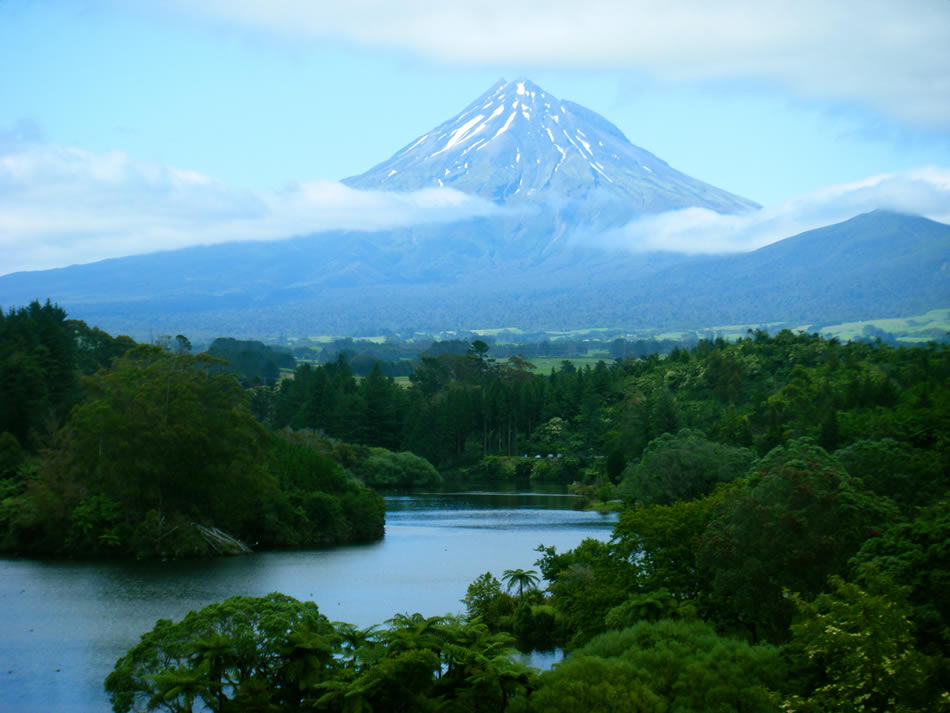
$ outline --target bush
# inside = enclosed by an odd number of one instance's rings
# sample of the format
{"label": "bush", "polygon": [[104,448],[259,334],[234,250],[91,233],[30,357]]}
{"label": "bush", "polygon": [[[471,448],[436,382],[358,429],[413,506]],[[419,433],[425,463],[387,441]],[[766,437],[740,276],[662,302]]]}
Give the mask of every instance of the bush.
{"label": "bush", "polygon": [[442,480],[441,475],[427,460],[409,452],[394,452],[381,448],[369,448],[369,456],[358,466],[357,473],[368,486],[378,488],[396,488],[429,487],[441,484]]}

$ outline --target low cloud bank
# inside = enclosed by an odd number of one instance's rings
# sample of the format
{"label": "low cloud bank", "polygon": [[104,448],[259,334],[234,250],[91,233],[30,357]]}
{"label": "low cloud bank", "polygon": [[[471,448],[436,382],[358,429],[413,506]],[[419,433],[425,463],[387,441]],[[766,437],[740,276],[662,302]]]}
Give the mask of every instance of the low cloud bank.
{"label": "low cloud bank", "polygon": [[[233,241],[274,240],[329,230],[376,231],[429,223],[446,223],[499,213],[503,209],[488,201],[444,187],[406,193],[356,190],[334,181],[300,182],[277,192],[242,191],[197,172],[135,161],[122,152],[98,153],[46,144],[29,126],[19,126],[17,131],[0,132],[0,274],[58,267],[116,257]],[[856,182],[830,187],[762,209],[738,215],[723,215],[704,209],[692,208],[638,218],[622,228],[587,240],[602,247],[640,252],[659,250],[692,253],[746,252],[807,230],[838,222],[872,210],[885,209],[919,215],[950,224],[950,169],[929,167],[903,172],[878,175]]]}
{"label": "low cloud bank", "polygon": [[263,193],[239,190],[197,172],[139,162],[120,152],[98,153],[40,143],[34,135],[25,139],[22,132],[7,131],[0,142],[0,274],[58,267],[127,255],[233,241],[270,240],[336,229],[375,231],[420,224],[450,222],[497,212],[495,204],[451,189],[435,188],[406,193],[355,190],[334,181],[300,182],[278,192]]}
{"label": "low cloud bank", "polygon": [[922,216],[950,224],[950,169],[927,167],[904,172],[881,174],[851,183],[826,188],[771,206],[739,215],[724,215],[702,208],[690,208],[642,217],[617,230],[602,235],[596,241],[603,247],[641,252],[661,250],[696,254],[750,251],[805,231],[840,222],[869,211],[883,209]]}

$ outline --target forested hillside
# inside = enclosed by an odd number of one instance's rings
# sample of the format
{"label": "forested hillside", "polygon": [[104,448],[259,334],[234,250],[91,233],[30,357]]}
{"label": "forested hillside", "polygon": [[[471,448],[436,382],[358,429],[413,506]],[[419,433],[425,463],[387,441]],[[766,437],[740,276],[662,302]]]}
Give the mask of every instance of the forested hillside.
{"label": "forested hillside", "polygon": [[[466,468],[469,474],[512,478],[515,471],[536,480],[558,480],[566,483],[604,475],[616,483],[626,467],[635,467],[651,440],[689,428],[701,432],[692,440],[750,449],[758,457],[794,438],[811,437],[829,453],[865,441],[892,440],[898,447],[944,454],[950,418],[946,380],[950,372],[950,357],[945,347],[896,348],[882,344],[848,343],[784,331],[774,337],[755,331],[737,342],[703,341],[690,350],[676,348],[665,358],[657,354],[577,368],[567,361],[549,374],[538,374],[530,362],[516,356],[498,362],[491,357],[488,345],[476,340],[465,354],[424,355],[415,367],[408,390],[374,370],[364,379],[355,378],[344,359],[322,366],[301,365],[292,380],[255,390],[251,406],[262,421],[277,428],[316,429],[341,440],[415,452],[443,469]],[[561,455],[553,465],[547,455]]]}
{"label": "forested hillside", "polygon": [[166,348],[137,344],[125,337],[114,338],[81,322],[67,320],[62,308],[35,303],[0,315],[0,543],[2,550],[30,554],[177,556],[241,549],[233,536],[254,547],[310,546],[374,540],[383,536],[383,501],[334,461],[293,435],[272,433],[254,419],[247,406],[248,396],[225,363],[206,354],[187,354],[187,338],[181,337]]}
{"label": "forested hillside", "polygon": [[[574,482],[595,500],[621,499],[627,504],[610,544],[589,541],[570,553],[540,546],[539,573],[510,571],[509,584],[520,582],[517,595],[488,573],[469,589],[468,612],[497,631],[511,632],[523,647],[563,645],[578,649],[567,663],[542,677],[535,710],[564,710],[601,701],[605,676],[630,700],[674,700],[704,675],[719,676],[728,710],[775,710],[783,699],[787,710],[853,710],[854,700],[866,701],[865,710],[921,710],[936,707],[950,684],[950,615],[941,592],[950,571],[947,491],[950,481],[950,352],[943,346],[896,348],[880,343],[841,343],[804,334],[753,332],[737,342],[703,341],[694,348],[577,369],[568,362],[545,376],[520,357],[495,362],[485,344],[475,341],[466,353],[422,357],[406,390],[375,373],[357,382],[342,361],[321,367],[300,367],[294,380],[257,395],[274,424],[320,429],[344,439],[415,451],[465,479],[515,483]],[[650,667],[671,654],[684,661],[673,682],[659,683]],[[548,585],[545,593],[534,586],[542,576]]]}
{"label": "forested hillside", "polygon": [[[545,375],[519,356],[495,361],[488,344],[476,340],[462,353],[424,355],[403,387],[376,369],[356,379],[344,357],[323,366],[300,365],[292,378],[243,390],[228,366],[208,355],[190,355],[184,337],[161,347],[138,345],[67,320],[61,308],[36,304],[4,314],[0,323],[3,411],[1,528],[4,548],[22,553],[176,555],[208,550],[205,530],[217,527],[262,547],[326,544],[379,537],[382,525],[381,500],[365,487],[431,487],[447,476],[464,483],[569,485],[596,506],[623,508],[610,542],[590,540],[565,553],[538,542],[538,569],[485,573],[468,587],[464,619],[400,615],[375,632],[327,622],[313,607],[274,595],[266,600],[228,600],[173,625],[165,620],[121,661],[107,683],[116,711],[139,705],[187,710],[199,699],[215,710],[240,703],[275,710],[427,709],[448,702],[461,711],[687,710],[841,712],[943,710],[950,700],[950,607],[950,349],[936,344],[903,349],[880,343],[842,343],[805,334],[752,332],[736,342],[701,341],[694,348],[578,368],[567,362]],[[512,641],[523,649],[563,646],[572,652],[564,663],[538,677],[511,663],[504,650]],[[264,609],[275,618],[252,624]]]}
{"label": "forested hillside", "polygon": [[423,357],[406,391],[377,373],[357,382],[342,361],[322,367],[299,367],[296,378],[257,396],[272,422],[319,430],[356,441],[414,450],[464,478],[518,483],[569,482],[595,500],[621,499],[625,506],[610,543],[589,540],[568,553],[539,544],[538,571],[508,570],[500,580],[488,572],[470,585],[465,601],[469,617],[496,632],[512,634],[522,648],[565,646],[573,651],[567,661],[526,686],[524,702],[501,710],[920,711],[946,708],[950,686],[950,611],[945,594],[950,573],[950,350],[934,344],[912,348],[831,340],[785,331],[774,337],[755,331],[737,342],[703,341],[696,348],[578,369],[567,362],[548,375],[538,375],[524,359],[492,360],[484,343],[474,342],[466,353]]}

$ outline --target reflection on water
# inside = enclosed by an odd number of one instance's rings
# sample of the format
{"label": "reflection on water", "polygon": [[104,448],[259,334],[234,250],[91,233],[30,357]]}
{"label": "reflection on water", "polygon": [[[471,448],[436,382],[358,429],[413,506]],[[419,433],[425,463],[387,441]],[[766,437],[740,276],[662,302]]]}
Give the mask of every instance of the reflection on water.
{"label": "reflection on water", "polygon": [[[486,570],[499,576],[504,569],[534,567],[539,543],[563,549],[575,547],[584,537],[608,538],[615,516],[570,510],[570,496],[476,492],[388,497],[386,538],[374,544],[321,550],[261,553],[254,556],[165,562],[44,562],[0,559],[0,711],[106,712],[110,709],[101,684],[116,660],[161,618],[180,619],[187,612],[236,594],[259,596],[275,591],[315,601],[328,618],[364,626],[380,623],[396,613],[417,611],[430,615],[460,612],[467,585]],[[550,665],[541,654],[531,665]]]}
{"label": "reflection on water", "polygon": [[563,660],[564,656],[563,649],[558,648],[546,651],[535,651],[517,654],[515,658],[525,665],[544,670],[549,669],[555,664]]}
{"label": "reflection on water", "polygon": [[543,528],[550,530],[597,527],[613,522],[610,517],[594,512],[575,511],[568,509],[576,500],[575,496],[544,494],[520,493],[465,492],[429,494],[387,498],[387,530],[407,525],[430,525],[440,528],[499,529],[509,530]]}

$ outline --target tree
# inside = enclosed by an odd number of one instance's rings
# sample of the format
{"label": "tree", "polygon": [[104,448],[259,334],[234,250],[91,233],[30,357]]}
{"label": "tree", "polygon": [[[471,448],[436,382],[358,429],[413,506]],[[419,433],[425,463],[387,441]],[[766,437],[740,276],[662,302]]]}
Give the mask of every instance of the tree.
{"label": "tree", "polygon": [[418,487],[438,485],[442,482],[441,475],[427,460],[407,451],[395,453],[382,448],[370,448],[368,458],[354,469],[367,485],[375,488]]}
{"label": "tree", "polygon": [[938,710],[940,690],[932,691],[925,685],[930,663],[915,650],[910,608],[906,600],[907,589],[898,587],[884,578],[875,579],[867,591],[834,575],[831,580],[834,591],[820,595],[811,603],[794,593],[791,598],[801,617],[792,626],[794,651],[811,678],[811,683],[804,695],[791,696],[783,708],[791,713],[849,713],[858,710],[874,713],[909,713],[925,710]]}
{"label": "tree", "polygon": [[636,506],[621,513],[614,531],[613,555],[634,573],[632,590],[640,592],[666,590],[678,601],[696,599],[708,593],[709,584],[707,575],[698,568],[696,559],[700,541],[713,515],[716,504],[729,490],[725,490],[696,500],[675,502],[669,505]]}
{"label": "tree", "polygon": [[745,473],[752,463],[753,453],[747,449],[723,445],[706,439],[702,432],[685,429],[674,435],[667,433],[655,439],[648,444],[641,457],[640,462],[626,468],[620,493],[633,502],[647,504],[666,504],[678,500],[691,500],[709,493],[717,483],[731,481]]}
{"label": "tree", "polygon": [[[90,399],[75,408],[41,466],[38,480],[28,493],[41,507],[34,519],[21,521],[18,526],[50,529],[67,520],[84,495],[106,494],[120,506],[125,551],[146,555],[177,552],[173,540],[190,529],[181,517],[226,529],[239,536],[249,534],[261,510],[277,496],[277,483],[267,469],[267,434],[246,408],[246,395],[234,377],[218,372],[219,361],[205,355],[172,355],[152,346],[140,346],[115,361],[112,370],[99,372],[84,383]],[[178,532],[172,540],[165,539],[170,529]],[[151,522],[158,531],[148,531]]]}
{"label": "tree", "polygon": [[55,429],[67,415],[76,397],[76,347],[73,335],[69,328],[64,310],[48,301],[44,304],[35,301],[26,307],[10,310],[5,314],[0,309],[0,405],[0,432],[10,432],[22,446],[28,447],[35,442],[40,433]]}
{"label": "tree", "polygon": [[514,586],[518,586],[518,597],[522,598],[525,587],[529,589],[535,588],[540,580],[538,573],[534,570],[524,570],[520,569],[510,569],[504,571],[502,579],[506,584],[510,592]]}
{"label": "tree", "polygon": [[491,629],[496,631],[502,627],[502,621],[504,617],[511,617],[515,609],[515,604],[511,596],[502,590],[501,583],[489,572],[485,572],[475,580],[467,587],[466,594],[462,601],[466,606],[468,617],[472,619],[478,618],[482,621]]}
{"label": "tree", "polygon": [[532,687],[533,677],[526,669],[511,660],[510,636],[492,633],[484,623],[449,617],[428,617],[415,613],[397,615],[387,622],[388,628],[374,632],[372,642],[356,651],[356,667],[316,686],[313,703],[317,709],[349,713],[353,711],[423,711],[450,710],[492,713],[505,710],[509,700],[523,697]]}
{"label": "tree", "polygon": [[929,507],[919,509],[912,520],[899,523],[889,528],[881,536],[867,540],[850,562],[854,581],[861,586],[867,586],[883,576],[908,587],[908,599],[913,608],[912,618],[915,623],[918,646],[924,653],[941,658],[945,663],[943,667],[943,686],[950,689],[950,599],[946,596],[950,588],[950,497],[945,497]]}
{"label": "tree", "polygon": [[301,602],[282,594],[274,593],[260,598],[237,596],[189,613],[178,623],[163,618],[126,654],[118,660],[112,673],[106,678],[105,687],[115,712],[167,710],[176,713],[191,713],[196,702],[216,713],[229,710],[228,705],[259,682],[266,684],[266,703],[287,710],[297,710],[307,690],[318,681],[333,675],[336,666],[332,653],[338,649],[333,628],[312,602]]}
{"label": "tree", "polygon": [[86,375],[91,375],[100,369],[108,369],[113,359],[122,355],[137,345],[129,336],[123,336],[114,337],[96,327],[90,328],[84,321],[72,319],[67,322],[72,332],[76,348],[76,366],[80,373]]}
{"label": "tree", "polygon": [[851,475],[861,478],[866,487],[877,493],[891,498],[907,512],[916,506],[932,503],[950,486],[950,481],[941,461],[940,452],[916,448],[905,442],[901,443],[891,438],[876,440],[862,440],[834,453]]}
{"label": "tree", "polygon": [[706,623],[662,620],[657,622],[642,622],[624,630],[601,634],[541,677],[539,689],[531,698],[531,709],[540,713],[552,713],[582,711],[601,712],[624,711],[658,713],[669,711],[742,711],[748,713],[777,713],[779,709],[775,692],[783,686],[784,667],[779,650],[770,646],[753,646],[738,640],[718,636],[712,627]]}
{"label": "tree", "polygon": [[636,565],[624,558],[616,556],[611,545],[588,537],[577,548],[558,554],[554,547],[539,546],[537,550],[543,554],[537,563],[545,579],[551,582],[552,602],[563,621],[568,639],[565,643],[568,648],[581,645],[597,634],[605,631],[605,616],[613,608],[623,603],[634,589],[637,571]]}
{"label": "tree", "polygon": [[587,713],[666,713],[669,709],[667,702],[650,687],[648,683],[638,676],[638,670],[633,664],[620,658],[607,658],[572,655],[569,659],[550,672],[541,675],[539,688],[530,699],[531,711],[538,713],[576,713],[581,710]]}
{"label": "tree", "polygon": [[724,624],[748,628],[755,637],[776,641],[785,639],[792,612],[791,603],[782,595],[783,587],[811,598],[822,591],[829,575],[844,572],[848,560],[868,537],[884,528],[896,514],[893,504],[865,491],[859,480],[851,478],[835,459],[806,438],[773,450],[757,465],[747,485],[733,490],[721,499],[699,543],[696,561],[711,583],[711,601],[717,617]]}
{"label": "tree", "polygon": [[396,385],[392,377],[383,377],[378,361],[360,384],[360,390],[365,406],[365,415],[362,442],[372,445],[392,449],[398,448],[400,443],[404,405],[403,390]]}

